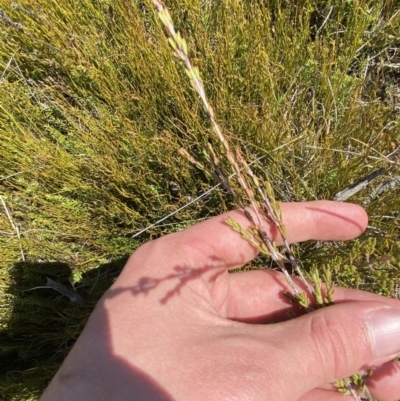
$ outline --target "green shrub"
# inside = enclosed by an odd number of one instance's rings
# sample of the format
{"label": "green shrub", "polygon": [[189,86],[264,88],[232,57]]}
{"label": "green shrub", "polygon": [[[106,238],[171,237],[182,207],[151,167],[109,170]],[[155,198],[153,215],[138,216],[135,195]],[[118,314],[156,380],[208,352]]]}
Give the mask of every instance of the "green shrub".
{"label": "green shrub", "polygon": [[[137,237],[131,236],[181,207],[214,185],[213,180],[193,167],[177,153],[180,146],[203,161],[201,149],[211,138],[209,123],[180,65],[174,60],[150,1],[96,0],[39,0],[34,3],[24,0],[17,3],[0,2],[0,135],[0,245],[1,249],[0,270],[0,392],[6,400],[36,399],[73,344],[97,300],[113,281],[128,257],[142,242],[182,228],[233,206],[231,200],[222,190],[215,191]],[[380,167],[386,167],[386,173],[350,200],[361,203],[378,184],[396,175],[399,120],[399,56],[400,8],[395,1],[242,1],[168,1],[175,21],[189,43],[191,55],[202,72],[205,85],[220,122],[234,144],[245,144],[248,159],[262,157],[259,169],[267,169],[280,201],[331,198],[341,190]],[[328,263],[338,284],[392,295],[399,281],[395,262],[358,268],[362,262],[390,254],[398,233],[399,190],[395,188],[373,199],[367,206],[371,226],[366,235],[347,244],[305,244],[296,249],[306,269]],[[87,302],[80,306],[51,288],[43,288],[48,277],[78,292]],[[255,268],[266,264],[258,261]]]}

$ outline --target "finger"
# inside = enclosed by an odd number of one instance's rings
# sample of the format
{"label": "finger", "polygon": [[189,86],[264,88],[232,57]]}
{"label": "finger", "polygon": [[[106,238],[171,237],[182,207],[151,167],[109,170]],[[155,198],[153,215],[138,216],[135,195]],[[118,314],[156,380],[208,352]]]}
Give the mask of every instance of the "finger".
{"label": "finger", "polygon": [[[322,240],[347,240],[358,236],[365,230],[368,218],[364,209],[357,205],[339,202],[327,201],[315,201],[300,203],[285,203],[281,204],[283,219],[287,232],[287,238],[290,243],[306,241],[311,239]],[[251,225],[242,211],[232,211],[207,220],[179,233],[170,238],[178,246],[183,243],[188,244],[197,250],[195,257],[200,264],[209,262],[207,256],[213,256],[224,262],[228,268],[240,266],[248,262],[256,256],[257,250],[226,224],[226,220],[229,216],[245,229]],[[268,237],[278,244],[282,244],[282,240],[276,228],[270,223],[266,222],[265,227]]]}
{"label": "finger", "polygon": [[[291,290],[284,276],[280,271],[266,269],[268,270],[255,270],[230,274],[230,287],[227,312],[227,317],[234,320],[251,323],[267,323],[273,321],[280,321],[288,319],[290,313],[294,312],[297,315],[302,314],[302,310],[292,304],[284,294],[284,290]],[[352,301],[368,301],[385,302],[400,310],[400,300],[381,296],[364,291],[335,287],[334,298],[336,303],[340,303]],[[296,277],[291,277],[299,289],[305,287],[300,279]],[[315,301],[311,298],[311,302]]]}
{"label": "finger", "polygon": [[371,376],[367,382],[369,390],[374,398],[384,401],[394,401],[400,399],[400,363],[395,361],[391,361],[374,370]]}
{"label": "finger", "polygon": [[[301,203],[281,203],[283,222],[286,228],[288,243],[300,242],[312,239],[325,240],[345,240],[353,238],[361,234],[365,230],[368,220],[365,210],[356,205],[329,201],[316,201]],[[228,216],[239,223],[245,230],[251,224],[241,211],[235,211],[221,216],[204,223],[205,226],[193,227],[193,232],[196,228],[196,235],[200,233],[200,228],[204,237],[218,249],[228,265],[236,265],[235,254],[241,254],[243,259],[239,263],[248,263],[258,252],[224,223]],[[266,223],[267,236],[281,246],[282,241],[277,229],[270,223]]]}
{"label": "finger", "polygon": [[[279,373],[291,378],[292,383],[296,383],[292,390],[298,392],[292,394],[295,399],[308,392],[327,383],[331,383],[337,380],[373,366],[378,366],[388,361],[400,352],[400,311],[391,307],[387,304],[375,302],[352,302],[332,306],[322,309],[277,325],[260,326],[261,337],[273,344],[274,349],[280,349],[283,360],[279,361],[279,366],[285,371]],[[310,371],[312,374],[303,374]]]}
{"label": "finger", "polygon": [[[219,290],[213,287],[217,279],[226,281],[227,277],[221,274],[229,269],[243,266],[256,256],[257,250],[226,224],[226,219],[230,217],[239,223],[245,230],[250,224],[242,211],[232,211],[205,221],[185,230],[149,242],[139,248],[131,257],[119,278],[118,283],[126,285],[135,280],[144,272],[154,280],[162,281],[175,279],[180,281],[183,276],[186,282],[207,283],[207,288],[211,289],[214,298],[218,296],[219,302],[224,302],[225,294],[213,294]],[[360,206],[338,202],[326,201],[316,201],[301,203],[285,203],[281,205],[283,218],[287,233],[288,242],[297,242],[311,239],[328,240],[344,240],[352,238],[362,233],[367,224],[367,216],[365,212]],[[278,244],[282,242],[276,228],[270,223],[266,222],[265,231],[270,238]]]}

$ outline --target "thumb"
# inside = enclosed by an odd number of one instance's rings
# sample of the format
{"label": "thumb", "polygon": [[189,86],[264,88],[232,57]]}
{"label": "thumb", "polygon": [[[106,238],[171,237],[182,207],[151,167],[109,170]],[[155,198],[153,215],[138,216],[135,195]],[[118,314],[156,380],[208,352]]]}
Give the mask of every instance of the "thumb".
{"label": "thumb", "polygon": [[284,349],[282,353],[287,360],[283,361],[285,368],[292,371],[285,371],[286,377],[292,378],[291,383],[296,384],[293,389],[299,396],[319,386],[327,384],[351,375],[363,369],[378,366],[392,359],[400,353],[400,311],[384,303],[374,302],[349,302],[321,309],[281,324],[283,331],[279,346]]}

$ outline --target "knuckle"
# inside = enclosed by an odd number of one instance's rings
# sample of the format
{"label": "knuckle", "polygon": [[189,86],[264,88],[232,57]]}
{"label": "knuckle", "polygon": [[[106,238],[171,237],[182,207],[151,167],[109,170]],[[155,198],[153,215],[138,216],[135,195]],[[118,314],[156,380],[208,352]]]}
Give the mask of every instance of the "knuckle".
{"label": "knuckle", "polygon": [[349,360],[354,357],[352,344],[354,344],[354,338],[352,339],[347,328],[345,326],[340,320],[331,318],[323,314],[316,314],[310,321],[310,336],[313,342],[317,366],[324,366],[328,368],[330,373],[329,375],[333,374],[334,377],[340,378],[347,369],[348,363]]}

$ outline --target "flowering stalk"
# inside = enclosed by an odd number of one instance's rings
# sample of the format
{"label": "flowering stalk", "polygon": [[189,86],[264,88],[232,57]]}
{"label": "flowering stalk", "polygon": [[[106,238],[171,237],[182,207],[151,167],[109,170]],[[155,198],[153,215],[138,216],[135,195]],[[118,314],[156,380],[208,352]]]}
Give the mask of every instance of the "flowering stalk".
{"label": "flowering stalk", "polygon": [[[312,294],[312,289],[302,274],[289,244],[286,239],[285,230],[281,220],[281,214],[279,204],[273,197],[272,186],[268,183],[266,186],[269,197],[268,198],[259,184],[259,180],[253,173],[247,163],[246,164],[238,149],[236,151],[236,158],[232,151],[229,144],[216,120],[214,111],[207,98],[204,87],[198,68],[193,66],[189,57],[187,44],[184,38],[175,30],[170,13],[161,0],[153,0],[153,3],[157,10],[160,19],[166,28],[170,36],[168,41],[173,49],[176,57],[181,60],[185,67],[186,72],[189,77],[191,84],[201,99],[204,108],[213,130],[224,149],[226,157],[235,174],[239,184],[250,203],[250,207],[256,219],[255,222],[250,213],[245,210],[246,206],[237,198],[239,205],[243,210],[253,225],[257,228],[258,234],[273,259],[278,265],[283,272],[294,293],[295,297],[307,298],[300,295],[301,293],[294,283],[283,263],[288,262],[292,264],[302,278],[310,294]],[[268,238],[265,224],[265,220],[269,220],[277,227],[285,245],[289,258],[285,258],[277,249],[272,240]],[[245,176],[242,171],[244,168],[251,181],[261,196],[262,202],[257,202],[255,195]],[[258,243],[257,239],[253,237],[252,243]],[[235,193],[230,185],[230,193]],[[242,164],[242,168],[238,165]],[[224,182],[225,185],[229,184]]]}
{"label": "flowering stalk", "polygon": [[[176,31],[170,14],[162,0],[153,0],[153,4],[158,11],[158,16],[168,32],[169,36],[168,41],[172,48],[176,57],[183,63],[191,84],[200,98],[213,130],[224,151],[225,156],[233,171],[232,177],[236,178],[247,201],[242,201],[233,189],[223,171],[216,154],[210,145],[207,158],[214,170],[212,176],[218,178],[223,186],[233,195],[246,216],[253,226],[244,230],[237,222],[228,217],[227,223],[247,241],[265,255],[270,255],[284,274],[293,292],[286,294],[290,300],[300,305],[307,311],[313,310],[310,306],[310,297],[315,300],[317,307],[327,306],[333,304],[333,288],[329,274],[326,273],[327,284],[325,290],[325,296],[322,292],[321,281],[316,271],[311,277],[314,287],[311,286],[302,273],[297,260],[287,240],[285,229],[282,220],[280,205],[275,199],[271,184],[267,181],[262,180],[255,175],[238,148],[233,153],[229,144],[216,120],[214,111],[207,98],[204,87],[198,68],[193,66],[188,54],[188,47],[184,38]],[[356,401],[361,401],[358,391],[362,386],[365,394],[365,382],[351,377],[341,381],[341,390],[351,394]],[[278,250],[272,240],[268,236],[264,220],[271,222],[277,229],[282,238],[287,257],[283,256]],[[299,275],[307,289],[308,294],[299,290],[291,278],[284,264],[289,262]],[[199,168],[205,170],[204,166],[193,158],[184,150],[179,151]],[[246,203],[250,203],[253,214],[249,213],[247,209]]]}

